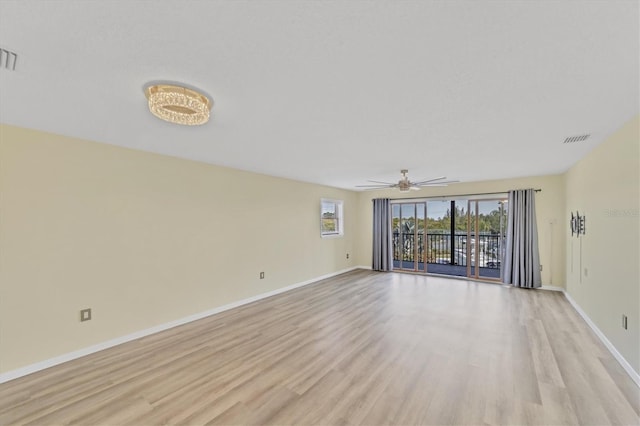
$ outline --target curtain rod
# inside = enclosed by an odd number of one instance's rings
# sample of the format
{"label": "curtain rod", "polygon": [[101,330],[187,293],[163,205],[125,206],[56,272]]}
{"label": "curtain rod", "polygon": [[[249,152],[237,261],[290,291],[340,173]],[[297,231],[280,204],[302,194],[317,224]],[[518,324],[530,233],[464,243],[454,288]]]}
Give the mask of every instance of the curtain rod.
{"label": "curtain rod", "polygon": [[[457,194],[437,196],[428,196],[416,197],[396,198],[392,200],[408,200],[421,199],[436,198],[459,197],[465,197],[483,195],[495,195],[508,193],[508,191],[503,191],[499,192],[487,192],[483,193],[463,194]],[[542,192],[542,189],[534,189],[535,192]]]}

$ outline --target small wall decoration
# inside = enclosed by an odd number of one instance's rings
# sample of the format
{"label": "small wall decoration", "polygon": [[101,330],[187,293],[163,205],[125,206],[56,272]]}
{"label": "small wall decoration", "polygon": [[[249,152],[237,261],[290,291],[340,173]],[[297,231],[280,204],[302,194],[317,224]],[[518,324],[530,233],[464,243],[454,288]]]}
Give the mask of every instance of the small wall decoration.
{"label": "small wall decoration", "polygon": [[576,235],[578,237],[586,233],[585,224],[585,216],[581,216],[577,210],[575,215],[571,211],[571,219],[570,224],[572,235]]}

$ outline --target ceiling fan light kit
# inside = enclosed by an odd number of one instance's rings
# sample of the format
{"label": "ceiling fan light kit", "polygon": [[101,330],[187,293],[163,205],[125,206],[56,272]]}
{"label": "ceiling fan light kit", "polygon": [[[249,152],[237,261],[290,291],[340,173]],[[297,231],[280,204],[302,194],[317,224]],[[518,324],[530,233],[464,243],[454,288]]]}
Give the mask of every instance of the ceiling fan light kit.
{"label": "ceiling fan light kit", "polygon": [[405,169],[401,169],[402,178],[397,183],[393,183],[368,180],[376,184],[372,185],[358,185],[357,187],[363,188],[366,190],[374,190],[392,188],[397,188],[401,192],[408,192],[412,190],[419,190],[423,187],[434,186],[446,186],[451,183],[457,183],[457,180],[447,180],[444,176],[436,178],[424,180],[416,182],[411,182],[407,175],[409,170]]}
{"label": "ceiling fan light kit", "polygon": [[412,185],[407,176],[408,171],[407,169],[403,169],[400,173],[404,176],[403,177],[398,183],[398,188],[400,192],[408,192],[411,190],[418,190],[421,188],[413,186]]}

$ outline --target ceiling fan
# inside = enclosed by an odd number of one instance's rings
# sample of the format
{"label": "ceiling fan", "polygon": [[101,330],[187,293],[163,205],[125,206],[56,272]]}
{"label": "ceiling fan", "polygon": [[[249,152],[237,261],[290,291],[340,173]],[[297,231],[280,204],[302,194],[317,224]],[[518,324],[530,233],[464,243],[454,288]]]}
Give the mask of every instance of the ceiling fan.
{"label": "ceiling fan", "polygon": [[396,183],[383,182],[370,180],[367,181],[375,183],[374,185],[357,185],[357,187],[366,188],[365,190],[372,190],[390,188],[398,188],[400,192],[407,192],[411,190],[420,190],[421,187],[434,186],[446,186],[451,183],[457,183],[457,180],[445,180],[447,177],[441,177],[425,180],[415,182],[411,182],[407,176],[408,172],[409,171],[406,169],[401,170],[402,178]]}

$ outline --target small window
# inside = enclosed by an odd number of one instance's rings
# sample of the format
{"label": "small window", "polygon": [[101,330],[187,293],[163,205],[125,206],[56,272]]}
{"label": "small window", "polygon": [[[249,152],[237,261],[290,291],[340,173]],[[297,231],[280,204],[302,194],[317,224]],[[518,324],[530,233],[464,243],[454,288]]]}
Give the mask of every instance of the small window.
{"label": "small window", "polygon": [[343,234],[343,202],[340,200],[321,199],[321,237],[342,236]]}

